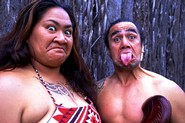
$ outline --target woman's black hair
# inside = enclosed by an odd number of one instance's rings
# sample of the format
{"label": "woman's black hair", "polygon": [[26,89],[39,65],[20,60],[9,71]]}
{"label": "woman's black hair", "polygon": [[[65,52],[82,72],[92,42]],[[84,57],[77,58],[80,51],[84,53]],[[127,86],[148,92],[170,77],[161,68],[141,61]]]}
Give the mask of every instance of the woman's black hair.
{"label": "woman's black hair", "polygon": [[88,68],[85,64],[79,52],[79,40],[77,24],[75,20],[76,20],[71,8],[67,5],[62,5],[59,1],[55,0],[35,0],[23,8],[20,12],[18,16],[17,20],[13,29],[9,34],[4,37],[3,36],[0,40],[1,45],[0,46],[0,70],[11,69],[13,69],[17,67],[23,67],[27,65],[32,64],[32,58],[28,45],[27,41],[33,29],[38,22],[46,12],[49,8],[58,7],[59,7],[65,10],[68,14],[72,23],[73,33],[73,44],[70,56],[67,59],[61,66],[60,68],[60,72],[68,79],[69,83],[75,91],[77,91],[83,93],[87,96],[93,99],[96,94],[96,92],[94,89],[95,84],[94,83],[91,75]]}

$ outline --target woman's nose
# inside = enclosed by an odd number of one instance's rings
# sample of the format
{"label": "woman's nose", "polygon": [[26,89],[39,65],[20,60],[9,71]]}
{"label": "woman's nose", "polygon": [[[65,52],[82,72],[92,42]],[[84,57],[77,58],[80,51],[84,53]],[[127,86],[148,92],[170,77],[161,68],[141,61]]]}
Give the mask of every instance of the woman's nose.
{"label": "woman's nose", "polygon": [[56,37],[55,40],[56,41],[58,41],[60,43],[66,43],[67,41],[67,40],[64,33],[62,32],[58,32]]}

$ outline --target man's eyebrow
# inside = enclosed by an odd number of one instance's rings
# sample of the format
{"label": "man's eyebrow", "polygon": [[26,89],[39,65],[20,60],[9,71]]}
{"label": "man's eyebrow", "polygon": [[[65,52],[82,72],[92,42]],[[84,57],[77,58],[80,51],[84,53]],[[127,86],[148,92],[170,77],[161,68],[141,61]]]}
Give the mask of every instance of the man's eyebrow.
{"label": "man's eyebrow", "polygon": [[111,37],[121,32],[121,30],[118,30],[114,31],[112,34],[111,32]]}
{"label": "man's eyebrow", "polygon": [[138,33],[135,29],[131,28],[130,28],[125,31],[127,32],[133,32],[137,34]]}
{"label": "man's eyebrow", "polygon": [[[127,32],[133,32],[137,34],[138,32],[137,33],[136,29],[130,28],[125,31]],[[111,37],[121,32],[121,30],[117,30],[111,33]]]}

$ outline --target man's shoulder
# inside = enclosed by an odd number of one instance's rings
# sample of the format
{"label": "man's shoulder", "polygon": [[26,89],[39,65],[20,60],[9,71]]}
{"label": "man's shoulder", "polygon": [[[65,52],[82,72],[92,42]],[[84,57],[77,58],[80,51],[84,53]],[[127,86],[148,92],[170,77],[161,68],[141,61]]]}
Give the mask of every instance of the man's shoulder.
{"label": "man's shoulder", "polygon": [[144,69],[143,68],[144,73],[149,77],[151,77],[153,81],[167,82],[171,82],[173,81],[164,76],[158,73]]}
{"label": "man's shoulder", "polygon": [[96,83],[98,91],[98,93],[103,89],[105,82],[106,78],[105,78],[98,80]]}
{"label": "man's shoulder", "polygon": [[181,90],[181,87],[174,81],[170,79],[169,79],[166,77],[158,73],[157,73],[150,71],[150,73],[149,73],[152,79],[151,78],[152,83],[156,88],[156,89],[161,91],[159,92],[169,93],[174,92],[176,90]]}

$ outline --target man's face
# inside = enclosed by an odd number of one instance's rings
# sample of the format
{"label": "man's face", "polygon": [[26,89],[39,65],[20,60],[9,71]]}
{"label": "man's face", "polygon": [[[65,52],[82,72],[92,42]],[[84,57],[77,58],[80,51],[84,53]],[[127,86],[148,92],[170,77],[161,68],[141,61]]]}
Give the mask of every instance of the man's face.
{"label": "man's face", "polygon": [[116,67],[122,69],[126,69],[131,70],[137,67],[140,63],[142,48],[141,44],[140,35],[137,28],[136,27],[132,22],[119,22],[111,27],[108,36],[108,41],[110,56],[112,59],[115,66]]}

